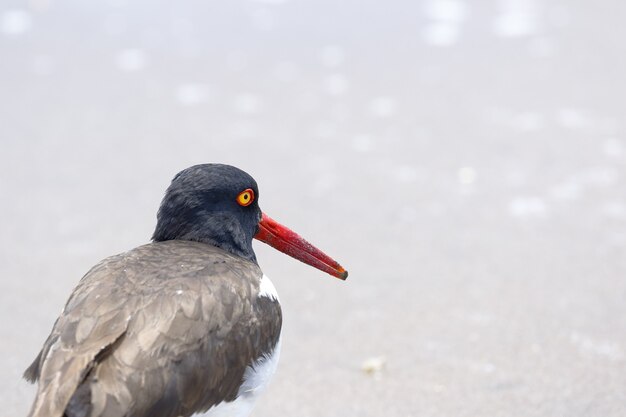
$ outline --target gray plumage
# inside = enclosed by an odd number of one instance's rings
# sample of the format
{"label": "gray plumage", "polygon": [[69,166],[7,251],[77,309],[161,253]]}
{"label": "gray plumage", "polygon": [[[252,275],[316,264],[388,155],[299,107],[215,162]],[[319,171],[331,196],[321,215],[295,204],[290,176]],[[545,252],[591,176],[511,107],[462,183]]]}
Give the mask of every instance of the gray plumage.
{"label": "gray plumage", "polygon": [[274,299],[258,296],[262,274],[256,263],[202,242],[171,240],[148,244],[104,260],[87,273],[73,292],[39,355],[24,374],[29,381],[39,380],[37,395],[29,417],[119,417],[167,417],[186,416],[206,410],[222,401],[235,400],[246,368],[263,355],[272,351],[279,338],[282,318],[279,304]]}

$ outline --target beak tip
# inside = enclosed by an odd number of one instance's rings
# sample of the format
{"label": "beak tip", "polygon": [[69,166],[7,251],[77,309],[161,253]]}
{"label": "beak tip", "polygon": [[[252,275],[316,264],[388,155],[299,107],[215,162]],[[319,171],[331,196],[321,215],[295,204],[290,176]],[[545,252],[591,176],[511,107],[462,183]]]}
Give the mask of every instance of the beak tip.
{"label": "beak tip", "polygon": [[347,279],[348,275],[348,271],[342,268],[341,269],[337,277],[340,279],[345,281]]}

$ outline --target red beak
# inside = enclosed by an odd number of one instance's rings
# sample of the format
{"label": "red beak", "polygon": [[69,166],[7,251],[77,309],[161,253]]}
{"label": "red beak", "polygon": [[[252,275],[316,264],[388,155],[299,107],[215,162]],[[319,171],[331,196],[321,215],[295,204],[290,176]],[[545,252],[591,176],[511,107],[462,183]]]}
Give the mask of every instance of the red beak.
{"label": "red beak", "polygon": [[334,260],[301,237],[297,233],[282,225],[272,219],[264,213],[262,213],[262,218],[259,224],[259,230],[255,238],[290,256],[340,279],[345,280],[349,273]]}

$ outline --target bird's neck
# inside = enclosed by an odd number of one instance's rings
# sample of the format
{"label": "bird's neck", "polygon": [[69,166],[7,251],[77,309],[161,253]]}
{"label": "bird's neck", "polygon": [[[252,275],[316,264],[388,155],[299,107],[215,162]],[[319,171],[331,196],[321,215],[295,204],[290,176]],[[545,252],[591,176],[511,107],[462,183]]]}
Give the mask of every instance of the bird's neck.
{"label": "bird's neck", "polygon": [[171,240],[183,240],[200,242],[214,246],[234,255],[251,261],[257,263],[255,254],[252,245],[252,240],[253,236],[247,236],[238,222],[231,217],[227,216],[214,215],[200,221],[196,219],[190,222],[180,221],[159,221],[152,238],[155,242]]}

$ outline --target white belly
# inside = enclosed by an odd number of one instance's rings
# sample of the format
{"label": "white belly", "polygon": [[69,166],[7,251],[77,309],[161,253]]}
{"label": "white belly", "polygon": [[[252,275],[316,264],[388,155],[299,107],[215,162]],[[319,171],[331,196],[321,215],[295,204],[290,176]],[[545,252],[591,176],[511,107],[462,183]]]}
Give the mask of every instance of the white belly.
{"label": "white belly", "polygon": [[[277,367],[280,354],[281,343],[280,338],[270,356],[260,358],[247,368],[244,374],[244,381],[238,392],[238,396],[235,401],[229,402],[223,402],[213,407],[206,412],[202,417],[246,417],[250,415],[257,399],[267,386]],[[278,296],[275,288],[267,276],[263,275],[260,286],[259,297],[268,297],[278,300]]]}
{"label": "white belly", "polygon": [[245,417],[249,416],[254,406],[257,399],[267,386],[271,378],[276,370],[280,353],[280,339],[273,352],[266,358],[261,358],[255,362],[253,366],[249,366],[244,373],[244,382],[239,390],[237,400],[230,402],[223,402],[213,407],[206,412],[202,417]]}

